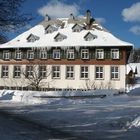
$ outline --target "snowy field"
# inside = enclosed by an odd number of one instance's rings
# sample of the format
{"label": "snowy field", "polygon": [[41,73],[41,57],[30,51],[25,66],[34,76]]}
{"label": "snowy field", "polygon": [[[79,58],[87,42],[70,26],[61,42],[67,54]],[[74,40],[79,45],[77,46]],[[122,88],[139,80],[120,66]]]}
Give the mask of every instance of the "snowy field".
{"label": "snowy field", "polygon": [[[33,101],[29,101],[30,97],[25,99],[20,96],[14,97],[12,91],[4,98],[10,100],[1,100],[0,105],[0,110],[8,112],[13,115],[24,118],[25,122],[27,120],[32,123],[33,122],[37,125],[42,127],[46,127],[52,131],[52,135],[47,139],[73,139],[94,140],[98,140],[102,139],[103,140],[114,139],[138,140],[140,136],[139,132],[140,130],[140,88],[134,88],[130,93],[122,95],[113,96],[111,95],[104,98],[94,98],[72,99],[63,98],[45,99],[47,98],[40,99],[39,97],[40,102],[38,102],[38,98]],[[24,102],[19,102],[21,98]],[[37,95],[37,92],[32,95]],[[42,101],[43,104],[41,104],[41,99]],[[44,138],[40,137],[41,140]]]}
{"label": "snowy field", "polygon": [[[28,122],[27,124],[33,124],[41,129],[41,132],[36,131],[33,129],[28,130],[30,127],[26,130],[25,129],[23,133],[17,123],[12,130],[17,131],[17,135],[21,133],[23,137],[16,137],[18,140],[31,139],[44,140],[48,139],[53,140],[112,140],[139,140],[140,134],[140,84],[139,77],[140,73],[138,71],[138,77],[137,84],[131,88],[131,90],[126,94],[119,94],[114,90],[84,91],[80,93],[79,91],[63,92],[34,92],[4,91],[0,91],[0,109],[1,115],[4,111],[14,118],[17,118],[23,121]],[[86,96],[93,95],[93,97],[87,98],[40,98],[40,96],[56,96],[54,95],[61,96],[80,96],[78,95]],[[7,136],[7,130],[5,133],[5,136],[3,130],[2,138],[9,140],[14,140],[15,137],[10,137],[9,131]],[[94,95],[100,95],[108,95],[103,98],[94,98]],[[0,118],[3,122],[4,116],[2,119]],[[32,132],[32,138],[30,135]],[[1,128],[0,133],[1,135]]]}

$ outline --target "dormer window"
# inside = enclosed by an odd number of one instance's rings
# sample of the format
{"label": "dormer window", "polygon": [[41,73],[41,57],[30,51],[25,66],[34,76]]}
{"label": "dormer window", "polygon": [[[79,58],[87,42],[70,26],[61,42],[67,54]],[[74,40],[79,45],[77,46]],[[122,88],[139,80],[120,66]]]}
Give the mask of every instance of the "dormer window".
{"label": "dormer window", "polygon": [[53,59],[60,59],[60,49],[54,49],[53,52]]}
{"label": "dormer window", "polygon": [[67,38],[67,36],[60,33],[58,33],[54,38],[55,41],[57,42],[62,41]]}
{"label": "dormer window", "polygon": [[27,41],[30,42],[34,42],[40,39],[39,38],[39,37],[33,34],[31,34],[27,37]]}
{"label": "dormer window", "polygon": [[75,32],[79,32],[83,29],[80,25],[76,24],[72,27],[72,31]]}
{"label": "dormer window", "polygon": [[10,52],[8,50],[4,50],[6,51],[3,51],[3,59],[5,60],[9,60],[10,58]]}
{"label": "dormer window", "polygon": [[102,49],[96,49],[96,59],[104,59],[104,50]]}
{"label": "dormer window", "polygon": [[74,59],[74,49],[68,49],[67,52],[67,59]]}
{"label": "dormer window", "polygon": [[30,50],[28,50],[27,53],[27,59],[34,59],[34,51]]}
{"label": "dormer window", "polygon": [[93,40],[97,38],[97,36],[92,34],[93,33],[88,32],[84,37],[85,41],[89,41]]}
{"label": "dormer window", "polygon": [[40,50],[40,59],[47,59],[47,51],[45,50]]}
{"label": "dormer window", "polygon": [[81,59],[89,59],[89,50],[87,49],[82,49],[81,52]]}
{"label": "dormer window", "polygon": [[47,34],[52,33],[57,30],[56,29],[56,28],[50,25],[48,25],[45,29],[45,33]]}
{"label": "dormer window", "polygon": [[119,49],[111,49],[111,58],[114,59],[119,59]]}
{"label": "dormer window", "polygon": [[20,60],[22,59],[22,54],[21,50],[16,50],[15,53],[15,59]]}

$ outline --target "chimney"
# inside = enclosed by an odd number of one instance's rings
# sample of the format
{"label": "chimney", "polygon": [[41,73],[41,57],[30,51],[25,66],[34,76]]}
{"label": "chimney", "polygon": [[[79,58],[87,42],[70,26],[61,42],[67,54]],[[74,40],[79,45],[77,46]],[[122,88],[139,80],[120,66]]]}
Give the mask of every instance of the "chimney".
{"label": "chimney", "polygon": [[75,18],[73,14],[71,12],[69,19],[74,20]]}
{"label": "chimney", "polygon": [[86,15],[86,17],[87,29],[90,29],[90,27],[91,21],[90,23],[91,19],[91,14],[90,10],[87,10]]}
{"label": "chimney", "polygon": [[46,13],[45,17],[45,21],[49,21],[51,19]]}

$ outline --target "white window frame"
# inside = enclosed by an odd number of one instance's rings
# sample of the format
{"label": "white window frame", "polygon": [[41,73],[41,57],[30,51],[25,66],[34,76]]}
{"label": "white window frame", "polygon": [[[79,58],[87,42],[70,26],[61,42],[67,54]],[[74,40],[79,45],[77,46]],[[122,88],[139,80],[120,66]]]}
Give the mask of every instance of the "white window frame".
{"label": "white window frame", "polygon": [[16,78],[20,78],[21,76],[21,66],[14,66],[14,68],[13,75],[14,73],[13,77]]}
{"label": "white window frame", "polygon": [[[103,80],[104,78],[104,67],[102,66],[95,66],[95,79],[99,80]],[[98,72],[96,68],[99,68],[99,70]],[[98,78],[97,76],[98,73]],[[102,69],[102,70],[101,71],[101,69]]]}
{"label": "white window frame", "polygon": [[16,50],[15,53],[15,59],[20,60],[22,59],[22,54],[21,50]]}
{"label": "white window frame", "polygon": [[68,49],[67,52],[67,59],[75,59],[75,53],[74,49]]}
{"label": "white window frame", "polygon": [[[80,66],[80,79],[89,79],[89,66]],[[83,67],[83,72],[82,70]],[[87,67],[87,72],[86,70]]]}
{"label": "white window frame", "polygon": [[74,72],[75,74],[74,66],[73,66],[69,65],[71,66],[66,66],[66,79],[74,79]]}
{"label": "white window frame", "polygon": [[27,53],[27,59],[34,59],[34,51],[32,50],[28,50]]}
{"label": "white window frame", "polygon": [[47,72],[46,65],[39,65],[39,77],[46,78],[47,75],[46,74]]}
{"label": "white window frame", "polygon": [[40,59],[47,59],[47,51],[45,50],[40,50]]}
{"label": "white window frame", "polygon": [[75,29],[77,28],[73,29],[73,32],[80,32],[82,30],[80,29]]}
{"label": "white window frame", "polygon": [[5,65],[2,66],[2,70],[1,77],[4,78],[8,78],[9,76],[9,66]]}
{"label": "white window frame", "polygon": [[34,67],[31,65],[27,65],[26,68],[26,77],[28,78],[32,78],[33,76],[33,71]]}
{"label": "white window frame", "polygon": [[59,66],[52,66],[52,79],[60,79],[60,75],[61,67]]}
{"label": "white window frame", "polygon": [[[119,80],[120,70],[119,66],[112,66],[110,67],[110,77],[111,77],[111,80]],[[117,71],[116,71],[116,68],[117,68]],[[112,71],[112,70],[114,70]],[[113,68],[113,69],[112,68]],[[116,76],[117,75],[117,76]]]}
{"label": "white window frame", "polygon": [[89,59],[89,49],[81,49],[81,59]]}
{"label": "white window frame", "polygon": [[104,59],[104,49],[96,49],[96,59]]}
{"label": "white window frame", "polygon": [[10,54],[9,50],[4,50],[3,53],[3,59],[5,60],[9,60],[10,58]]}
{"label": "white window frame", "polygon": [[119,49],[111,49],[111,58],[114,59],[119,59]]}
{"label": "white window frame", "polygon": [[53,52],[53,59],[60,59],[60,54],[61,56],[60,52],[60,49],[54,49]]}

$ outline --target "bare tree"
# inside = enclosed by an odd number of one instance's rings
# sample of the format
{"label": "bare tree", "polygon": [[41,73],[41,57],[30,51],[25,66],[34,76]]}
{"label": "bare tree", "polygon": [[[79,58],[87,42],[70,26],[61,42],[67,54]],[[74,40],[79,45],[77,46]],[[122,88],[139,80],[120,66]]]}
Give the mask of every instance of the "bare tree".
{"label": "bare tree", "polygon": [[25,70],[21,73],[26,77],[24,78],[28,79],[28,87],[30,87],[38,91],[39,90],[43,87],[47,87],[51,84],[48,84],[52,81],[48,81],[47,78],[48,77],[50,76],[51,72],[51,70],[50,69],[45,66],[47,65],[28,65],[27,67],[26,65],[26,70]]}
{"label": "bare tree", "polygon": [[95,81],[92,81],[88,79],[89,80],[85,80],[85,88],[88,89],[95,89]]}
{"label": "bare tree", "polygon": [[[0,0],[0,40],[3,36],[3,33],[13,30],[18,29],[16,28],[22,27],[28,22],[32,19],[31,16],[32,15],[22,13],[20,12],[22,4],[25,0]],[[3,42],[3,39],[2,40]]]}

